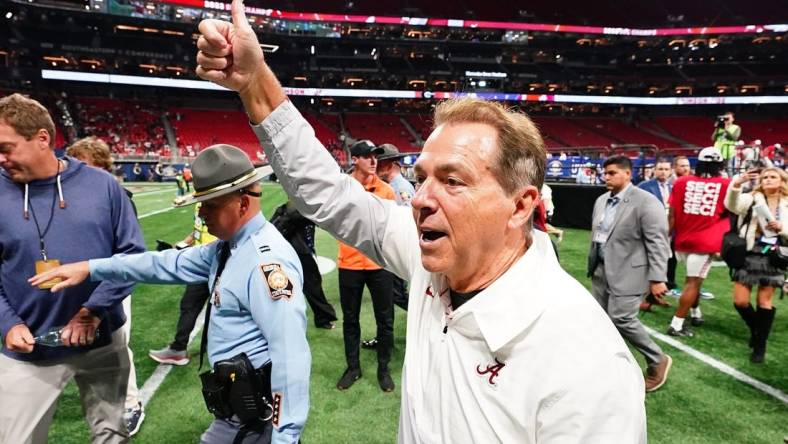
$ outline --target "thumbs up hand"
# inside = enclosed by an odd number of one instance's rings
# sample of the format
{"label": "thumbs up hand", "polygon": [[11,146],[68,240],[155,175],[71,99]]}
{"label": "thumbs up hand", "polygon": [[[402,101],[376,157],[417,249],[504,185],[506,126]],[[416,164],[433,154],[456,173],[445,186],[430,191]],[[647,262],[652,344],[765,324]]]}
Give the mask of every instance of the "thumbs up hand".
{"label": "thumbs up hand", "polygon": [[197,57],[198,66],[196,72],[198,76],[234,91],[243,92],[258,78],[257,71],[265,69],[264,57],[256,35],[246,17],[242,0],[233,0],[231,9],[232,23],[213,19],[208,19],[201,21],[198,28],[200,33],[197,43],[198,52]]}

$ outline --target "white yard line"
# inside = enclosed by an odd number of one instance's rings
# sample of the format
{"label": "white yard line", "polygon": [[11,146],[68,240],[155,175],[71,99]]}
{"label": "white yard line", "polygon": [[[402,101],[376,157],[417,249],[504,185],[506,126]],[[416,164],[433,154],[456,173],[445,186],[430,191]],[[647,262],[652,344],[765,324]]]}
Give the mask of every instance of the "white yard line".
{"label": "white yard line", "polygon": [[178,207],[171,207],[173,206],[150,212],[139,216],[138,219],[142,219],[155,215],[164,213],[175,209]]}
{"label": "white yard line", "polygon": [[[139,393],[140,400],[145,407],[165,379],[168,374],[172,369],[173,365],[159,364],[152,374],[145,382]],[[200,320],[204,319],[205,311],[205,306],[198,316],[198,321],[189,336],[189,345],[200,332],[203,324]]]}
{"label": "white yard line", "polygon": [[788,405],[788,395],[780,390],[762,382],[738,370],[671,337],[656,331],[644,325],[644,327],[648,333],[661,341],[666,343],[672,346],[727,375],[739,381],[749,385],[762,392]]}
{"label": "white yard line", "polygon": [[158,190],[154,191],[149,191],[134,193],[134,198],[156,194],[165,193],[167,192],[174,193],[176,192],[176,189],[171,188],[167,188],[167,189]]}

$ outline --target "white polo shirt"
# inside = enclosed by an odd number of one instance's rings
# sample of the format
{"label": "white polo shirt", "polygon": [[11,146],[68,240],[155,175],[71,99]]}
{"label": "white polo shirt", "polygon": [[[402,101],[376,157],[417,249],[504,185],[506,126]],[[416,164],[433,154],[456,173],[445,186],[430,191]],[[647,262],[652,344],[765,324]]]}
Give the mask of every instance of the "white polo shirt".
{"label": "white polo shirt", "polygon": [[315,137],[312,129],[290,102],[283,102],[263,123],[252,126],[284,187],[301,213],[342,241],[355,246],[365,255],[410,282],[410,292],[399,435],[399,443],[646,443],[645,390],[641,370],[608,317],[586,289],[560,268],[546,233],[532,231],[534,241],[525,254],[496,281],[452,313],[445,275],[427,272],[422,266],[417,233],[411,210],[365,192],[359,184],[342,173]]}
{"label": "white polo shirt", "polygon": [[[403,377],[399,443],[565,443],[646,443],[646,427],[643,376],[638,365],[609,319],[585,288],[560,268],[546,234],[534,230],[534,242],[525,255],[491,285],[453,312],[445,277],[425,271],[419,262],[407,261],[413,266],[407,328],[407,345]],[[406,219],[397,217],[397,223],[389,223],[384,241],[384,255],[393,266],[398,252],[403,250]]]}

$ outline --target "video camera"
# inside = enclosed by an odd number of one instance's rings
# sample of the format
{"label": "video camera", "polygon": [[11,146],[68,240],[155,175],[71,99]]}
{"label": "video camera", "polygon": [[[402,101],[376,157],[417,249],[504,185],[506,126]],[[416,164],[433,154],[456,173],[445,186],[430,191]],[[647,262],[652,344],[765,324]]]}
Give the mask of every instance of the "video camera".
{"label": "video camera", "polygon": [[720,115],[716,116],[716,127],[719,128],[724,128],[726,123],[728,120],[728,115]]}

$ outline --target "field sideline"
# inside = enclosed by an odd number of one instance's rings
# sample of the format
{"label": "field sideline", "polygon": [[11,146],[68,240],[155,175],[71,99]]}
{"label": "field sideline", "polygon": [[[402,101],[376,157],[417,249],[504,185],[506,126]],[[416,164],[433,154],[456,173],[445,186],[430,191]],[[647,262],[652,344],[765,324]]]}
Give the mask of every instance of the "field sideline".
{"label": "field sideline", "polygon": [[[753,388],[658,340],[659,345],[675,359],[669,380],[664,387],[646,398],[650,443],[781,443],[788,430],[788,405]],[[302,443],[395,443],[399,409],[399,382],[404,351],[405,312],[397,308],[395,312],[395,348],[391,370],[398,389],[394,393],[384,394],[379,390],[375,376],[376,364],[374,353],[362,350],[362,379],[347,392],[339,392],[334,385],[344,369],[341,323],[332,331],[314,329],[310,309],[308,336],[313,358],[310,414]],[[700,303],[707,323],[696,330],[696,337],[681,342],[785,393],[788,388],[788,301],[774,298],[778,313],[770,339],[765,364],[750,364],[745,325],[733,309],[727,268],[713,268],[704,286],[716,295],[716,299]],[[146,408],[147,419],[133,441],[140,443],[195,443],[210,422],[199,387],[197,358],[187,366],[173,368]],[[148,350],[162,347],[172,340],[183,288],[179,286],[138,285],[133,296],[132,348],[140,388],[157,366],[147,355]],[[175,193],[174,185],[127,184],[136,194],[135,201],[140,215],[150,214],[140,221],[148,248],[154,248],[156,238],[175,243],[191,231],[192,207],[167,210]],[[76,387],[72,382],[61,398],[50,433],[49,442],[61,444],[89,442],[89,432],[83,418]],[[566,270],[587,287],[591,284],[584,274],[589,241],[589,231],[567,230],[560,248],[561,262]],[[659,332],[665,332],[674,308],[657,308],[654,312],[642,314],[643,323]],[[279,185],[266,184],[262,200],[264,213],[268,216],[286,199]],[[336,270],[324,276],[324,290],[341,318]],[[375,328],[370,299],[365,298],[361,321],[363,339],[374,336]],[[318,255],[336,258],[336,241],[318,229],[317,241]],[[197,339],[190,347],[193,358],[200,352]]]}

